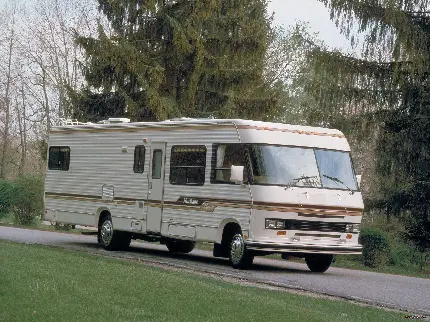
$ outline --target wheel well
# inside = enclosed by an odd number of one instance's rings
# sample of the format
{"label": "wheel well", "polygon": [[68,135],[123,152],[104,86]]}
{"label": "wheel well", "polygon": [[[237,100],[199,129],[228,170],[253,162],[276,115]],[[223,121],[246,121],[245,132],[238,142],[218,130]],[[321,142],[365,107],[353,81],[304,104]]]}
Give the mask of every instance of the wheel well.
{"label": "wheel well", "polygon": [[105,217],[110,216],[110,212],[106,210],[104,210],[100,213],[97,227],[101,226],[100,225],[100,223]]}
{"label": "wheel well", "polygon": [[225,225],[222,236],[221,244],[225,245],[229,243],[234,234],[239,233],[241,233],[241,228],[239,224],[234,222],[230,222]]}

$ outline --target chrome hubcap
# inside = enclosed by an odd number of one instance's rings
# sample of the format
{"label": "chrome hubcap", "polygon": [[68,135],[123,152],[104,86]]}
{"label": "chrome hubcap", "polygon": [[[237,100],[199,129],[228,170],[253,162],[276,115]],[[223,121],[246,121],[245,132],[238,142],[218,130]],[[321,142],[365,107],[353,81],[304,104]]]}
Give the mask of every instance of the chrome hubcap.
{"label": "chrome hubcap", "polygon": [[112,239],[113,233],[113,228],[112,224],[110,220],[106,220],[102,225],[101,230],[101,236],[102,240],[105,245],[109,245]]}
{"label": "chrome hubcap", "polygon": [[238,264],[242,260],[245,249],[245,246],[244,241],[242,236],[238,234],[234,236],[231,245],[230,255],[231,260],[234,264]]}

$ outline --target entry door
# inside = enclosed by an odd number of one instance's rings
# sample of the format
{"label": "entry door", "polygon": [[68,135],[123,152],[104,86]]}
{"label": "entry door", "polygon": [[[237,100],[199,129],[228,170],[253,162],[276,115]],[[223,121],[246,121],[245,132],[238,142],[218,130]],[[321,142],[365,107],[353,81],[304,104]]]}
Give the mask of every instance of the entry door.
{"label": "entry door", "polygon": [[161,225],[163,206],[164,179],[165,167],[165,162],[166,142],[153,142],[151,145],[151,163],[149,179],[149,198],[147,216],[147,231],[158,233],[161,231]]}

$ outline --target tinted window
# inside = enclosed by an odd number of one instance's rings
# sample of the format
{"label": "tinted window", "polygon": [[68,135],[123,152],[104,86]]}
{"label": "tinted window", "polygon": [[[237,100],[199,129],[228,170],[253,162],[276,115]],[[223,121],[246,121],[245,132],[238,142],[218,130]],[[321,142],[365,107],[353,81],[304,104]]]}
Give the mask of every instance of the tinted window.
{"label": "tinted window", "polygon": [[136,173],[142,173],[144,172],[145,152],[145,147],[143,146],[136,146],[134,152],[134,160],[133,171]]}
{"label": "tinted window", "polygon": [[48,167],[49,170],[60,170],[67,171],[69,170],[70,158],[70,147],[54,147],[54,146],[49,148]]}
{"label": "tinted window", "polygon": [[203,185],[205,180],[206,149],[204,146],[172,146],[170,174],[170,184],[189,185]]}

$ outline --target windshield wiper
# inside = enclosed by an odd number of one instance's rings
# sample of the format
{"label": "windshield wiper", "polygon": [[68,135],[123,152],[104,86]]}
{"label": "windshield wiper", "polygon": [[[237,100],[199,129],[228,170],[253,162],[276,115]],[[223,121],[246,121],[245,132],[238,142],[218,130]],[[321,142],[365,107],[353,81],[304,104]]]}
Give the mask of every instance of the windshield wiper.
{"label": "windshield wiper", "polygon": [[[303,176],[296,178],[292,179],[286,186],[285,189],[286,190],[290,188],[295,184],[299,183],[300,181],[305,180],[317,179],[319,177],[315,176],[304,176],[303,174]],[[308,184],[311,186],[317,186],[317,184],[311,181],[307,181],[306,184]]]}
{"label": "windshield wiper", "polygon": [[342,181],[339,179],[335,177],[333,177],[326,175],[323,174],[322,176],[327,178],[333,181],[334,182],[340,187],[341,186],[337,183],[343,184],[342,185],[348,189],[351,195],[355,194],[354,193],[354,191],[350,188]]}

